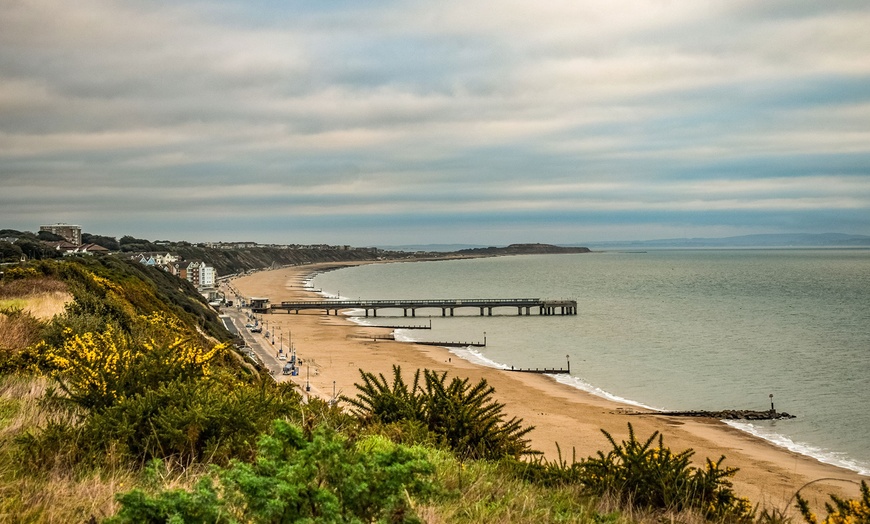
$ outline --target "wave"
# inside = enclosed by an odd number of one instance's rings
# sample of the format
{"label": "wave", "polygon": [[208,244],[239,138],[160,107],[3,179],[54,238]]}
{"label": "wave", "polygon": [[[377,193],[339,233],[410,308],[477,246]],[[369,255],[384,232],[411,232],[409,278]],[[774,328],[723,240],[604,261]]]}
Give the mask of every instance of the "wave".
{"label": "wave", "polygon": [[458,357],[477,365],[499,369],[509,369],[509,366],[494,361],[484,356],[480,351],[470,348],[449,348],[450,352]]}
{"label": "wave", "polygon": [[845,453],[831,451],[819,447],[793,441],[791,438],[745,421],[735,421],[725,420],[724,423],[734,428],[769,442],[779,447],[787,449],[798,454],[813,458],[821,462],[853,471],[863,475],[870,475],[870,465],[847,457]]}
{"label": "wave", "polygon": [[618,396],[601,389],[582,379],[573,375],[561,374],[547,374],[559,383],[572,387],[602,398],[620,403],[655,411],[664,411],[663,409],[654,407],[635,401]]}

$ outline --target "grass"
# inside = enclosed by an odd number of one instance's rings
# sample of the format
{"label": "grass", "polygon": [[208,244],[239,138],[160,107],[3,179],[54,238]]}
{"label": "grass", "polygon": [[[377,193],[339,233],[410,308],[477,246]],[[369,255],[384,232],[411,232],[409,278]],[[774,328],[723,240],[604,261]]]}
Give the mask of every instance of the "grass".
{"label": "grass", "polygon": [[[23,467],[17,455],[16,438],[37,427],[43,426],[50,418],[41,401],[49,384],[48,379],[10,376],[0,376],[0,522],[86,522],[93,516],[100,520],[114,514],[118,510],[115,494],[149,482],[144,473],[123,467],[104,467],[97,469],[79,469],[53,468],[38,472]],[[190,488],[201,475],[201,471],[167,467],[161,471],[150,471],[151,475],[163,486]]]}
{"label": "grass", "polygon": [[36,278],[0,282],[0,349],[18,351],[38,341],[38,322],[51,320],[55,316],[63,313],[66,307],[73,299],[64,283],[50,278]]}

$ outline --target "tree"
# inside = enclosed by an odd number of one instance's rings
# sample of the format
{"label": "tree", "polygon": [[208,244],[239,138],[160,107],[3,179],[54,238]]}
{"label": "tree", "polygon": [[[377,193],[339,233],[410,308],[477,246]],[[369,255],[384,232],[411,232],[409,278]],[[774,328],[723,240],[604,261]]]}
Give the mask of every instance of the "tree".
{"label": "tree", "polygon": [[23,252],[20,247],[14,244],[7,242],[0,242],[0,261],[9,262],[18,262],[23,254]]}
{"label": "tree", "polygon": [[52,233],[48,231],[40,231],[36,234],[39,240],[47,242],[66,241],[66,239],[62,236]]}
{"label": "tree", "polygon": [[120,248],[121,250],[126,252],[145,251],[152,251],[156,248],[149,240],[136,238],[129,235],[125,235],[119,240]]}
{"label": "tree", "polygon": [[117,251],[121,250],[120,244],[116,238],[112,237],[82,233],[82,242],[86,244],[91,243],[96,244],[112,251]]}
{"label": "tree", "polygon": [[29,259],[37,259],[56,258],[60,256],[59,252],[47,246],[40,242],[24,238],[19,238],[15,243],[28,258]]}

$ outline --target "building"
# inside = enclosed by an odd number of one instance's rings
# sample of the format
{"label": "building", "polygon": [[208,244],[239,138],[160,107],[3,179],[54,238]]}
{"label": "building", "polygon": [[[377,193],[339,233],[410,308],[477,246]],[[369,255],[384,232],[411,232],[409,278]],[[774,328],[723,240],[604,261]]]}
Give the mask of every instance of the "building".
{"label": "building", "polygon": [[201,261],[187,261],[178,263],[174,266],[177,272],[177,276],[181,278],[189,281],[200,290],[213,288],[215,284],[216,276],[215,268]]}
{"label": "building", "polygon": [[45,245],[58,251],[62,252],[64,256],[83,254],[89,255],[100,254],[105,254],[109,253],[109,250],[103,247],[93,243],[78,245],[65,241],[55,241],[51,242],[44,242]]}
{"label": "building", "polygon": [[200,269],[201,263],[198,261],[186,261],[181,263],[177,266],[178,270],[178,276],[183,279],[185,279],[192,283],[195,287],[199,288],[200,282]]}
{"label": "building", "polygon": [[200,289],[213,288],[215,284],[215,268],[207,265],[204,263],[200,266],[199,287]]}
{"label": "building", "polygon": [[39,231],[45,231],[62,237],[71,244],[80,245],[82,244],[82,231],[80,226],[76,225],[71,225],[62,223],[51,225],[41,225]]}

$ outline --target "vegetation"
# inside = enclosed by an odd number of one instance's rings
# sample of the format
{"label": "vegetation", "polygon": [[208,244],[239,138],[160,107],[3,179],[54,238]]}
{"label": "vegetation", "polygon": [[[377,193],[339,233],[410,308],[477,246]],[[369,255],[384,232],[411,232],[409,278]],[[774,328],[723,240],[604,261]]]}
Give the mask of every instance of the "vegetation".
{"label": "vegetation", "polygon": [[[640,440],[629,425],[629,438],[619,443],[607,433],[612,449],[581,461],[548,460],[532,451],[522,420],[508,417],[490,385],[429,370],[417,370],[409,383],[396,366],[390,379],[362,371],[356,397],[343,399],[349,410],[314,399],[304,404],[299,392],[257,371],[237,355],[216,316],[188,283],[158,270],[110,257],[37,261],[5,268],[0,288],[0,521],[11,515],[19,521],[196,522],[565,522],[622,524],[639,520],[747,522],[758,518],[746,500],[735,495],[730,480],[737,471],[709,458],[703,468],[691,465],[692,451],[672,452],[658,433]],[[826,523],[867,523],[868,491],[864,484],[862,501],[833,500]],[[64,309],[54,316],[31,314],[32,296],[57,293]],[[800,501],[808,524],[817,524],[804,501]]]}
{"label": "vegetation", "polygon": [[403,380],[400,366],[394,366],[393,385],[389,384],[383,375],[376,376],[360,369],[363,383],[356,385],[360,392],[356,398],[345,398],[354,408],[353,412],[364,424],[395,425],[406,428],[423,427],[433,441],[450,449],[462,457],[476,459],[496,459],[532,453],[526,436],[534,427],[522,427],[522,419],[504,420],[503,405],[493,400],[494,389],[483,380],[472,386],[467,379],[454,378],[447,384],[446,374],[428,370],[423,371],[424,384],[420,384],[421,371],[417,370],[410,388]]}
{"label": "vegetation", "polygon": [[[827,514],[822,524],[870,524],[870,488],[866,482],[862,480],[861,487],[861,498],[857,500],[847,500],[831,495],[832,503],[824,504]],[[818,524],[818,519],[809,507],[809,503],[798,494],[797,499],[800,512],[807,524]]]}
{"label": "vegetation", "polygon": [[370,438],[353,442],[323,425],[307,435],[299,428],[278,420],[272,433],[260,439],[256,461],[251,462],[235,461],[227,468],[215,468],[211,475],[202,478],[192,490],[164,490],[152,495],[139,488],[121,496],[122,511],[107,522],[126,523],[175,521],[184,522],[375,522],[419,522],[411,506],[411,498],[422,502],[435,490],[431,479],[434,469],[422,450],[396,445],[384,439]]}
{"label": "vegetation", "polygon": [[92,234],[82,232],[82,243],[87,244],[91,243],[94,244],[99,245],[111,251],[119,251],[121,248],[119,241],[112,237]]}

